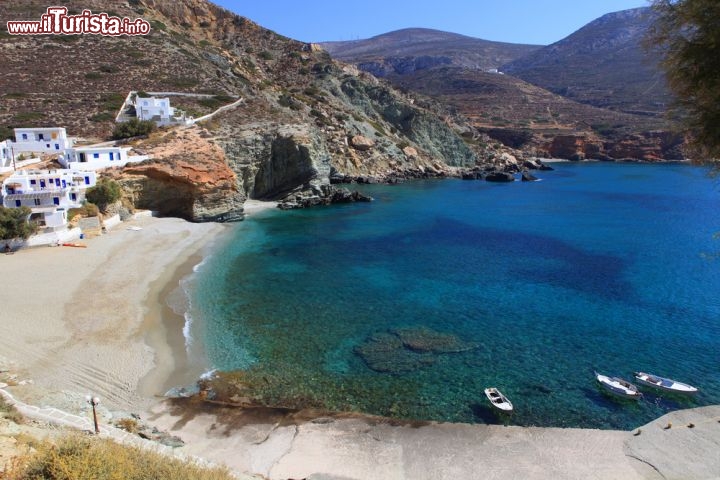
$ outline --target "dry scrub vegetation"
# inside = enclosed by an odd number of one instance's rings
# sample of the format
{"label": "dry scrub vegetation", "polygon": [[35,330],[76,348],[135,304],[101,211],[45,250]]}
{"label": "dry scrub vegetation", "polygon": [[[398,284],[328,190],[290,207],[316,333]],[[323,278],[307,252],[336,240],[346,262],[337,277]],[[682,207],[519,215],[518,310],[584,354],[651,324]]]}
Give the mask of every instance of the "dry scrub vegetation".
{"label": "dry scrub vegetation", "polygon": [[197,480],[230,480],[235,478],[226,469],[216,468],[206,468],[157,453],[146,451],[136,447],[122,446],[110,440],[73,434],[67,436],[56,442],[46,441],[39,442],[32,445],[32,452],[14,459],[5,472],[0,473],[0,480],[148,480],[152,479]]}

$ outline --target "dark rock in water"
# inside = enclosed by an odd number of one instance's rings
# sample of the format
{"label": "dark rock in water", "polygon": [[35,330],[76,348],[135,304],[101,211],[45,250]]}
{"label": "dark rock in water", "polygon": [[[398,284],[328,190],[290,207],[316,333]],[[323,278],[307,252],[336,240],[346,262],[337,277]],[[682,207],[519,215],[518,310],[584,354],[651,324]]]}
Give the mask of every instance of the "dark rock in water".
{"label": "dark rock in water", "polygon": [[285,210],[311,207],[321,205],[327,205],[335,203],[370,202],[373,198],[357,191],[352,192],[345,188],[339,188],[332,185],[323,185],[318,189],[296,193],[287,197],[278,204],[278,208]]}
{"label": "dark rock in water", "polygon": [[522,182],[538,181],[539,179],[528,172],[523,172],[521,178]]}
{"label": "dark rock in water", "polygon": [[391,373],[396,374],[410,372],[432,364],[436,361],[435,357],[431,355],[421,355],[405,348],[397,335],[386,333],[379,333],[371,336],[364,344],[355,347],[354,351],[362,358],[369,368],[375,371],[383,373]]}
{"label": "dark rock in water", "polygon": [[388,333],[378,333],[373,335],[364,343],[355,347],[354,352],[361,357],[369,368],[378,372],[397,374],[410,372],[434,364],[440,354],[457,353],[477,348],[478,344],[462,341],[456,336],[435,331],[425,327],[397,329]]}
{"label": "dark rock in water", "polygon": [[498,183],[507,182],[512,182],[515,180],[512,173],[493,171],[495,172],[490,172],[485,176],[485,180],[489,182],[500,182]]}
{"label": "dark rock in water", "polygon": [[477,180],[482,178],[481,174],[477,172],[471,171],[466,171],[461,174],[461,178],[464,180]]}
{"label": "dark rock in water", "polygon": [[449,353],[456,353],[470,350],[477,348],[478,344],[462,341],[456,335],[441,333],[425,327],[396,329],[393,333],[398,336],[404,347],[416,352]]}
{"label": "dark rock in water", "polygon": [[538,159],[528,159],[523,162],[523,167],[527,169],[536,170],[546,171],[550,171],[555,170]]}
{"label": "dark rock in water", "polygon": [[554,169],[554,168],[538,160],[539,165],[538,169],[542,171],[553,171]]}

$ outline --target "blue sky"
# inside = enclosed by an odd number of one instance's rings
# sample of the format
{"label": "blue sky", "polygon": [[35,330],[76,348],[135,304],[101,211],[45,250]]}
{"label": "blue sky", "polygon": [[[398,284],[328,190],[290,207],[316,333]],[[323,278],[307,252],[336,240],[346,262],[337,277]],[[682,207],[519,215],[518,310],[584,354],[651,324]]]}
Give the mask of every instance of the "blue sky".
{"label": "blue sky", "polygon": [[306,0],[213,0],[211,1],[281,34],[301,41],[312,42],[368,38],[383,33],[409,27],[422,27],[448,31],[489,40],[517,43],[549,44],[559,40],[606,13],[650,5],[646,0],[434,0],[368,0],[351,2]]}

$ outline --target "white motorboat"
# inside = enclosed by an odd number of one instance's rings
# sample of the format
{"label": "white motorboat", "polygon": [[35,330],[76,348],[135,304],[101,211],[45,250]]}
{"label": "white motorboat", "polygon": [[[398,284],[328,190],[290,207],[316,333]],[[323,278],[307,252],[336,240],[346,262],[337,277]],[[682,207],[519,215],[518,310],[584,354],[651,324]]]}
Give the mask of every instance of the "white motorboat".
{"label": "white motorboat", "polygon": [[685,394],[694,394],[698,392],[697,388],[687,384],[670,379],[642,372],[635,372],[634,376],[639,384],[670,392]]}
{"label": "white motorboat", "polygon": [[596,379],[606,390],[620,397],[632,399],[638,399],[642,397],[642,393],[640,393],[635,385],[623,379],[616,377],[609,377],[595,372]]}
{"label": "white motorboat", "polygon": [[484,392],[487,397],[490,401],[494,407],[503,412],[509,413],[513,411],[513,405],[497,388],[491,387],[485,389]]}

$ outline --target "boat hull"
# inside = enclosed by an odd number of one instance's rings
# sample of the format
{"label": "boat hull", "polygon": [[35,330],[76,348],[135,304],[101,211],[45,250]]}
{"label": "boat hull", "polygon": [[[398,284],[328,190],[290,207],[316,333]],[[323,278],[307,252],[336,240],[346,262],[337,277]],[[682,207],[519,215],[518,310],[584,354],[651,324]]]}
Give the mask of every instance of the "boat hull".
{"label": "boat hull", "polygon": [[669,393],[674,393],[684,395],[693,395],[699,392],[697,388],[687,384],[670,379],[648,374],[641,372],[637,372],[634,377],[638,384]]}
{"label": "boat hull", "polygon": [[624,380],[599,374],[595,372],[596,378],[599,384],[603,387],[604,391],[608,392],[619,398],[622,398],[632,400],[637,400],[642,397],[642,393],[639,392],[636,386]]}
{"label": "boat hull", "polygon": [[512,413],[513,409],[512,403],[498,390],[494,388],[488,388],[484,391],[486,396],[494,408],[503,413]]}

